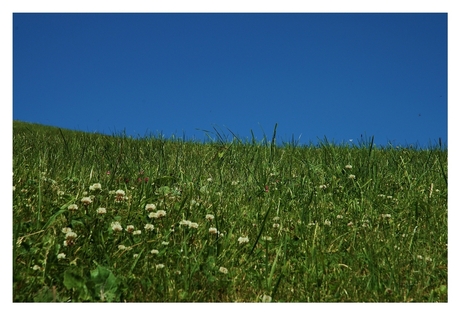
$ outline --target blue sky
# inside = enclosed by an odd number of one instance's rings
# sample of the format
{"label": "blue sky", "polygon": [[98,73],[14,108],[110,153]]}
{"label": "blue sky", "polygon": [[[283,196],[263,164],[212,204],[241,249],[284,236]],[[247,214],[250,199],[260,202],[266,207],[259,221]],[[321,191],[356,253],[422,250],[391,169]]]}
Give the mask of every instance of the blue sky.
{"label": "blue sky", "polygon": [[251,129],[259,141],[265,133],[269,139],[277,122],[277,143],[296,141],[301,144],[316,143],[318,138],[341,143],[358,143],[362,137],[374,136],[376,144],[414,145],[423,146],[447,140],[447,14],[319,14],[309,13],[233,14],[229,13],[141,14],[26,14],[13,14],[13,119],[85,131],[111,134],[124,132],[133,136],[158,135],[182,137],[199,140],[206,139],[205,129],[214,132],[214,128],[232,138],[230,130],[243,139],[251,139]]}

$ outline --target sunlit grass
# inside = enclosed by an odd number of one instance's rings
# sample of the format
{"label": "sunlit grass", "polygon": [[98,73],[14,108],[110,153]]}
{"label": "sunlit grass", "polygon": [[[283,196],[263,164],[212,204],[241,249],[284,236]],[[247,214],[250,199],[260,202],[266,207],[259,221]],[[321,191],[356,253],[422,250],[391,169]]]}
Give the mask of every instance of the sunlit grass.
{"label": "sunlit grass", "polygon": [[201,143],[151,137],[139,139],[75,132],[14,121],[13,142],[13,301],[124,301],[283,302],[402,301],[447,302],[447,150],[441,146],[423,150],[393,147],[374,147],[372,139],[357,146],[338,146],[325,141],[316,146],[275,145],[276,126],[271,141],[220,141]]}

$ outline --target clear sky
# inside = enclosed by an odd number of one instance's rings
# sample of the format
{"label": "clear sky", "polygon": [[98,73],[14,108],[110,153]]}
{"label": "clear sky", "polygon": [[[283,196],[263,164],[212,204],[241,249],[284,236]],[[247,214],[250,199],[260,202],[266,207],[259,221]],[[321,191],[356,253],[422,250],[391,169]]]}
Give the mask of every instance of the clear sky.
{"label": "clear sky", "polygon": [[183,137],[198,140],[207,139],[204,130],[214,131],[213,127],[232,139],[230,130],[243,139],[251,139],[251,129],[259,141],[265,133],[269,139],[277,122],[277,143],[294,141],[305,144],[326,138],[337,143],[358,143],[362,137],[374,136],[376,144],[410,145],[424,146],[447,140],[447,14],[332,14],[299,13],[245,14],[218,13],[152,14],[28,14],[18,13],[13,15],[13,119],[85,131],[111,134],[124,132],[133,136],[158,135]]}

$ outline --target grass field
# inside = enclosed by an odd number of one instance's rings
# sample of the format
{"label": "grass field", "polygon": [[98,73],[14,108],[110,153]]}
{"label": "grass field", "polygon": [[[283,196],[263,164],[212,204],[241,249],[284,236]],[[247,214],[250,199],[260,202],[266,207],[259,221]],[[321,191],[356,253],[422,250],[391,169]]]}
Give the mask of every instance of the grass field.
{"label": "grass field", "polygon": [[356,145],[337,145],[324,140],[319,145],[299,146],[293,143],[276,145],[276,125],[272,134],[261,141],[234,139],[230,141],[217,132],[217,140],[203,143],[154,136],[135,139],[121,135],[110,136],[72,131],[15,121],[13,127],[13,302],[100,302],[412,302],[447,302],[447,149],[440,145],[427,149],[374,146],[372,137]]}

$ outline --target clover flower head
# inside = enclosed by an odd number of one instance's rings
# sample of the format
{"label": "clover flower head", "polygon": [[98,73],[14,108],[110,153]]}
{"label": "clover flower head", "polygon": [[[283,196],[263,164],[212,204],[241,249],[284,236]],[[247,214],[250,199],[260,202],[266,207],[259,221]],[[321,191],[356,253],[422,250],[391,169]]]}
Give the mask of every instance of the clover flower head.
{"label": "clover flower head", "polygon": [[350,179],[354,179],[357,177],[355,175],[351,174],[347,177]]}
{"label": "clover flower head", "polygon": [[247,237],[240,237],[239,236],[238,241],[240,244],[247,243],[249,242],[249,238]]}
{"label": "clover flower head", "polygon": [[145,210],[148,211],[152,211],[156,210],[156,205],[154,204],[148,204],[145,206]]}
{"label": "clover flower head", "polygon": [[78,206],[76,204],[72,204],[68,206],[68,210],[70,211],[74,211],[78,210]]}
{"label": "clover flower head", "polygon": [[126,250],[126,246],[121,244],[122,245],[118,245],[118,249],[121,250]]}
{"label": "clover flower head", "polygon": [[159,254],[159,251],[155,249],[152,249],[150,253],[153,254]]}
{"label": "clover flower head", "polygon": [[82,203],[86,206],[92,203],[92,201],[90,197],[83,197],[81,200]]}
{"label": "clover flower head", "polygon": [[100,183],[95,183],[89,187],[89,190],[92,191],[101,190],[102,188]]}
{"label": "clover flower head", "polygon": [[188,220],[181,220],[179,223],[179,225],[183,225],[190,226],[190,225],[192,222]]}
{"label": "clover flower head", "polygon": [[125,229],[128,233],[133,233],[135,229],[136,228],[132,225],[127,225]]}
{"label": "clover flower head", "polygon": [[120,223],[116,221],[117,222],[112,222],[111,225],[112,230],[116,232],[121,232],[123,229]]}
{"label": "clover flower head", "polygon": [[156,267],[156,269],[161,269],[165,267],[164,264],[157,264]]}
{"label": "clover flower head", "polygon": [[158,218],[165,217],[166,215],[166,211],[164,210],[158,210],[156,213],[156,218]]}
{"label": "clover flower head", "polygon": [[133,231],[133,235],[139,235],[143,232],[140,230],[135,230],[137,231]]}
{"label": "clover flower head", "polygon": [[220,272],[224,274],[227,274],[228,273],[228,269],[224,267],[220,267],[219,269],[219,273]]}
{"label": "clover flower head", "polygon": [[211,221],[214,219],[214,215],[210,214],[206,214],[205,219]]}
{"label": "clover flower head", "polygon": [[262,298],[262,302],[266,303],[270,303],[272,300],[271,296],[268,295],[264,295]]}
{"label": "clover flower head", "polygon": [[75,243],[76,237],[77,239],[77,234],[71,231],[70,231],[66,233],[66,238],[64,242],[64,246],[73,246]]}
{"label": "clover flower head", "polygon": [[66,254],[64,253],[59,253],[57,256],[58,260],[65,259],[66,258]]}
{"label": "clover flower head", "polygon": [[154,229],[154,225],[152,224],[146,224],[144,227],[145,230],[149,231],[153,231]]}
{"label": "clover flower head", "polygon": [[107,210],[106,212],[106,208],[98,208],[97,210],[97,214],[102,215],[102,214],[106,214]]}
{"label": "clover flower head", "polygon": [[62,230],[63,233],[66,234],[69,232],[70,232],[73,230],[69,227],[64,227]]}
{"label": "clover flower head", "polygon": [[120,189],[115,192],[116,197],[115,195],[115,201],[117,202],[121,202],[127,199],[126,195],[125,197],[125,192],[122,190]]}
{"label": "clover flower head", "polygon": [[209,227],[209,232],[212,234],[218,234],[218,232],[217,228],[211,227],[210,229]]}
{"label": "clover flower head", "polygon": [[349,165],[345,165],[345,169],[352,169],[352,165],[348,164]]}

